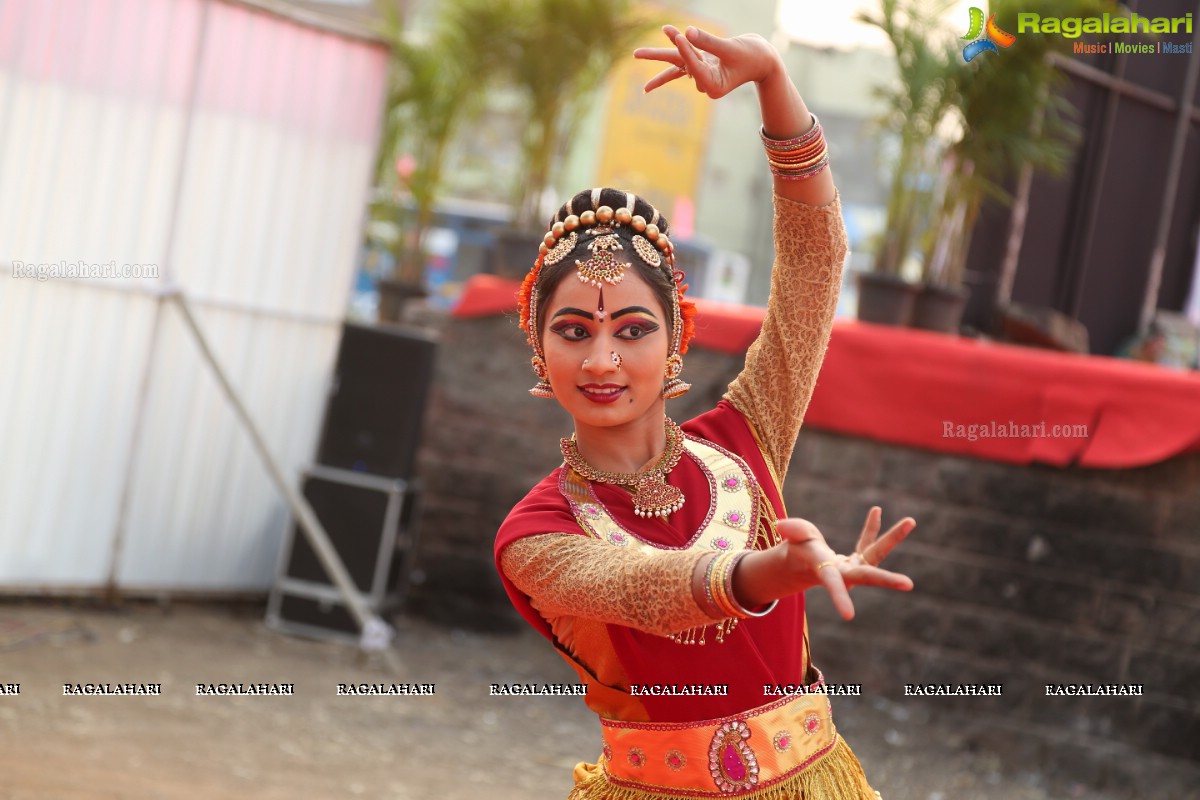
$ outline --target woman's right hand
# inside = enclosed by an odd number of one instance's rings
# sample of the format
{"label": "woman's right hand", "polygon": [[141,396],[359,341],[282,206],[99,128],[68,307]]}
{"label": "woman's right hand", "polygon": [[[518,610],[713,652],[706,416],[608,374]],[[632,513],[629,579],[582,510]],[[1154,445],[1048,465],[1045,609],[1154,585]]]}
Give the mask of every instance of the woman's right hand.
{"label": "woman's right hand", "polygon": [[828,545],[820,531],[809,521],[797,518],[780,519],[775,525],[784,542],[766,551],[759,551],[761,557],[753,560],[749,557],[743,559],[734,577],[736,594],[744,606],[750,608],[821,585],[826,588],[838,613],[846,620],[852,619],[855,611],[848,590],[861,585],[908,591],[914,587],[909,576],[883,569],[878,566],[887,556],[916,526],[915,520],[907,516],[879,536],[882,513],[880,507],[871,507],[854,552],[851,556],[838,554]]}
{"label": "woman's right hand", "polygon": [[672,46],[638,48],[634,53],[634,58],[664,62],[670,66],[650,80],[644,87],[644,92],[649,92],[667,83],[687,76],[693,80],[696,89],[715,99],[721,98],[740,85],[762,81],[776,71],[784,71],[782,59],[771,44],[757,34],[749,34],[728,38],[716,36],[694,27],[688,27],[685,33],[672,25],[664,25],[663,32]]}

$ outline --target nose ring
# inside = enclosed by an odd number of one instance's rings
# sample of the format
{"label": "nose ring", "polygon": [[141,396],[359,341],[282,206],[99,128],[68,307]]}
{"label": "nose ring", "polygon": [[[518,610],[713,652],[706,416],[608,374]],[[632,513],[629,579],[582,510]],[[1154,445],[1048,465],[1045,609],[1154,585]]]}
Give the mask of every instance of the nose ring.
{"label": "nose ring", "polygon": [[621,370],[623,362],[622,356],[614,351],[611,351],[611,359],[613,364],[618,372]]}

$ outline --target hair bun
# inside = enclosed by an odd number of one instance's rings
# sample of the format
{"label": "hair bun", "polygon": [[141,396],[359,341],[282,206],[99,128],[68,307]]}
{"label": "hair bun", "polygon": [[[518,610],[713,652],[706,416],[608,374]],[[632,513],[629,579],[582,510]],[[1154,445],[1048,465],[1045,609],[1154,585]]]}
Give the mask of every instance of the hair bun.
{"label": "hair bun", "polygon": [[649,224],[655,225],[662,234],[669,234],[669,225],[666,218],[652,205],[632,192],[609,187],[597,187],[577,193],[561,207],[551,220],[547,230],[556,222],[561,222],[571,215],[581,216],[586,211],[596,212],[604,206],[613,209],[619,221],[624,222],[622,210],[628,210],[630,218],[641,215]]}

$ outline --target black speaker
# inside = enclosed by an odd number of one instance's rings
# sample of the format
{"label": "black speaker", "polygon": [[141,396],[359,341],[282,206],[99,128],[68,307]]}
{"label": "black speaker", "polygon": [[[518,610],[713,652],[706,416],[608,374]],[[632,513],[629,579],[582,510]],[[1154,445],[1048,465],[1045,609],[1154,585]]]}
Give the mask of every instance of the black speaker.
{"label": "black speaker", "polygon": [[[324,466],[311,466],[302,477],[301,491],[315,513],[364,603],[378,614],[398,605],[406,589],[415,549],[417,507],[420,494],[418,485],[405,479],[385,478]],[[322,637],[354,636],[358,629],[342,595],[336,589],[300,526],[294,523],[286,539],[276,580],[268,602],[267,624],[278,630]]]}
{"label": "black speaker", "polygon": [[346,324],[339,349],[334,377],[318,447],[317,462],[327,466],[392,478],[408,478],[413,474],[426,402],[433,379],[436,342],[427,335],[411,331]]}

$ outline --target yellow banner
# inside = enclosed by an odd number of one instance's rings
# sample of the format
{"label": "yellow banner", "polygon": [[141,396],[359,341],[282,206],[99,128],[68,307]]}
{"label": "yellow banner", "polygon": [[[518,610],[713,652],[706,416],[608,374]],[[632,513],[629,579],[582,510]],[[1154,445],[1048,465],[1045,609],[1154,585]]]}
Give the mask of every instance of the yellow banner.
{"label": "yellow banner", "polygon": [[[698,91],[690,78],[677,79],[647,94],[642,89],[645,83],[667,66],[663,62],[625,59],[613,70],[610,95],[604,121],[605,131],[597,171],[597,185],[633,190],[662,209],[669,217],[680,200],[692,201],[697,187],[707,143],[712,100]],[[710,20],[697,17],[681,18],[673,11],[669,21],[682,29],[689,23],[720,36],[725,33]],[[639,46],[662,47],[670,44],[659,29],[649,33]]]}

